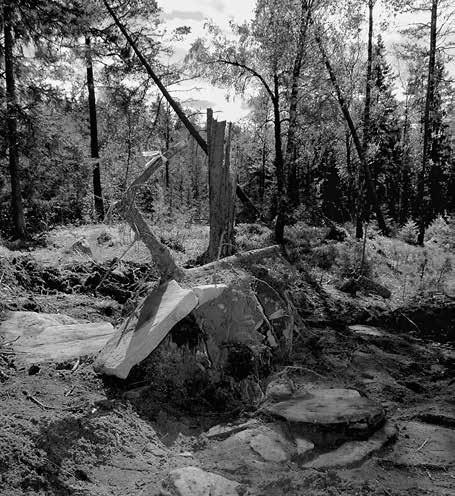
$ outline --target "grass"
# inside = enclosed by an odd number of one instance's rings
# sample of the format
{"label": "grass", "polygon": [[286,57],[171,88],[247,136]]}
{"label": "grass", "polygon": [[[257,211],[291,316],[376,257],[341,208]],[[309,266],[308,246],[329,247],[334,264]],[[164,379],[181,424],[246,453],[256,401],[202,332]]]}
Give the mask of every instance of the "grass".
{"label": "grass", "polygon": [[[445,224],[439,220],[431,227],[424,247],[417,246],[398,238],[387,238],[370,229],[367,235],[362,273],[366,276],[388,288],[393,294],[389,304],[396,306],[440,294],[455,295],[455,256],[452,249],[455,244],[455,228],[453,223]],[[134,242],[134,234],[127,225],[120,223],[111,225],[99,224],[60,227],[51,231],[47,237],[47,246],[35,249],[32,254],[40,262],[51,265],[57,265],[88,260],[92,257],[74,252],[70,247],[83,237],[91,248],[93,259],[100,263],[117,258],[148,264],[152,263],[152,257],[141,241]],[[286,229],[285,235],[289,242],[289,251],[294,264],[309,272],[313,279],[331,292],[342,281],[359,272],[362,258],[363,242],[354,239],[352,226],[344,226],[351,235],[344,242],[326,241],[327,228],[306,226],[302,222]],[[191,224],[177,217],[171,221],[165,221],[151,227],[154,232],[170,249],[177,262],[182,265],[200,255],[208,245],[209,233],[208,225]],[[273,243],[273,235],[269,229],[258,224],[237,224],[236,229],[237,250],[244,251],[263,247]],[[19,254],[0,247],[0,258],[10,258]],[[110,239],[101,244],[97,240],[99,236],[107,234]]]}

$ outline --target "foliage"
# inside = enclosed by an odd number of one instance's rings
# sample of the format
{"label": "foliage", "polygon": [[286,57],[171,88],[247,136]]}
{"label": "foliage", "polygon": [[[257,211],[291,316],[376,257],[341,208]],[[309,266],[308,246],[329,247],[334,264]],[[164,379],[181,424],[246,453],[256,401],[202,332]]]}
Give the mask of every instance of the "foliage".
{"label": "foliage", "polygon": [[403,241],[409,244],[416,244],[417,240],[418,228],[416,222],[411,219],[399,230],[397,237]]}

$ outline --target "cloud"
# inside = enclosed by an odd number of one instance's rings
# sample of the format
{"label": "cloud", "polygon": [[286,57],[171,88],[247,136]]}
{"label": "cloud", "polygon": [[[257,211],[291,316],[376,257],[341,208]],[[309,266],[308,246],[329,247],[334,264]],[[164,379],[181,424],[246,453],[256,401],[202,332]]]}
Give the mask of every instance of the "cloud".
{"label": "cloud", "polygon": [[175,19],[188,20],[203,21],[206,16],[202,12],[198,11],[190,11],[172,10],[171,12],[163,14],[163,20],[171,20]]}
{"label": "cloud", "polygon": [[225,6],[223,0],[214,0],[211,2],[211,6],[216,10],[219,12],[223,12],[225,10]]}

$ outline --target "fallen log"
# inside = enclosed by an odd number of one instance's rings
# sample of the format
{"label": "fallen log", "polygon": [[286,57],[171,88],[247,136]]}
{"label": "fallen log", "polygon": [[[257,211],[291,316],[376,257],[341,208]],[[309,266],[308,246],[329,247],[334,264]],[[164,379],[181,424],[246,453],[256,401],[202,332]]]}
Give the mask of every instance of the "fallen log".
{"label": "fallen log", "polygon": [[184,270],[184,278],[191,278],[200,276],[224,268],[228,268],[237,265],[248,263],[252,263],[263,258],[279,254],[280,252],[280,245],[273,245],[267,247],[240,253],[221,259],[209,263],[201,266]]}

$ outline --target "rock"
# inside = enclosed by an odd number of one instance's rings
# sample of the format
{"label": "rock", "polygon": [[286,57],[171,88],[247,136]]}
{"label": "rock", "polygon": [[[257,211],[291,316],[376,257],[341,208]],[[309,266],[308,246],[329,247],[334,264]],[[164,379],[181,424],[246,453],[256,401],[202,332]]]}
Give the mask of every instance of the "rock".
{"label": "rock", "polygon": [[7,341],[17,339],[13,344],[13,348],[27,364],[34,364],[45,361],[61,361],[77,358],[81,356],[98,353],[108,338],[113,335],[114,329],[110,323],[103,322],[95,323],[81,323],[74,319],[65,315],[57,314],[42,314],[34,312],[9,312],[4,320],[0,325],[0,335],[4,336]]}
{"label": "rock", "polygon": [[396,466],[402,466],[412,468],[433,468],[439,470],[443,468],[448,468],[455,467],[455,431],[451,429],[446,428],[414,421],[399,424],[399,438],[393,449],[392,453],[381,459],[386,463],[391,463]]}
{"label": "rock", "polygon": [[375,294],[382,297],[386,299],[390,298],[392,294],[390,290],[384,286],[364,276],[360,276],[358,279],[358,283],[360,284],[362,290],[366,291],[368,293]]}
{"label": "rock", "polygon": [[296,447],[287,437],[281,426],[277,424],[263,424],[257,427],[244,430],[233,435],[221,442],[219,446],[217,455],[222,459],[229,459],[233,461],[232,465],[238,467],[245,465],[254,466],[256,461],[263,462],[271,462],[275,463],[284,461],[290,459],[296,452]]}
{"label": "rock", "polygon": [[350,325],[352,326],[348,326],[348,329],[353,332],[357,334],[362,335],[376,337],[384,337],[385,335],[384,333],[377,328],[372,326],[362,325]]}
{"label": "rock", "polygon": [[295,389],[293,384],[291,380],[283,378],[279,378],[270,382],[267,386],[265,394],[266,399],[273,401],[281,401],[289,399],[293,396]]}
{"label": "rock", "polygon": [[238,491],[240,484],[213,473],[205,471],[197,467],[191,466],[177,469],[171,471],[169,477],[170,486],[174,489],[179,496],[240,496]]}
{"label": "rock", "polygon": [[385,414],[382,406],[373,401],[363,397],[356,390],[338,389],[313,389],[312,391],[285,401],[264,405],[262,411],[266,413],[285,420],[289,423],[293,434],[299,434],[318,445],[333,445],[343,439],[351,437],[365,436],[374,431],[383,420]]}
{"label": "rock", "polygon": [[362,441],[352,441],[344,443],[338,448],[332,451],[323,454],[312,460],[304,465],[305,468],[324,469],[351,466],[360,463],[369,456],[383,447],[383,446],[397,435],[397,430],[395,426],[387,423],[384,427],[372,435],[368,440]]}
{"label": "rock", "polygon": [[89,257],[93,257],[92,251],[90,247],[90,246],[85,238],[81,238],[74,243],[72,244],[71,249],[72,251],[77,253],[79,254],[88,255]]}
{"label": "rock", "polygon": [[217,425],[209,429],[204,435],[209,439],[216,439],[220,440],[225,439],[232,435],[247,429],[251,429],[252,428],[260,425],[260,422],[256,419],[252,419],[248,421],[240,424]]}
{"label": "rock", "polygon": [[301,456],[305,456],[309,454],[314,448],[314,443],[305,439],[300,437],[295,437],[295,441],[297,448],[297,455]]}
{"label": "rock", "polygon": [[391,291],[387,288],[380,284],[364,276],[361,276],[356,278],[351,278],[341,284],[338,288],[341,291],[355,296],[358,291],[363,291],[371,294],[375,294],[384,298],[387,299],[391,297]]}
{"label": "rock", "polygon": [[282,443],[282,436],[276,435],[276,432],[270,433],[267,434],[259,433],[250,440],[250,447],[256,452],[266,461],[275,462],[281,462],[286,461],[289,457],[289,453],[286,451],[285,447],[287,443]]}
{"label": "rock", "polygon": [[197,298],[193,291],[180,287],[176,281],[172,280],[163,284],[151,292],[142,302],[130,318],[128,318],[120,328],[105,345],[95,362],[94,367],[97,372],[109,375],[114,375],[122,379],[127,377],[132,367],[146,358],[162,341],[170,331],[172,327],[192,311],[198,304]]}

